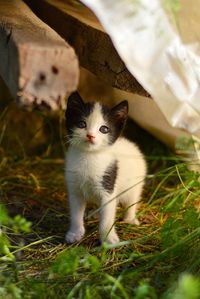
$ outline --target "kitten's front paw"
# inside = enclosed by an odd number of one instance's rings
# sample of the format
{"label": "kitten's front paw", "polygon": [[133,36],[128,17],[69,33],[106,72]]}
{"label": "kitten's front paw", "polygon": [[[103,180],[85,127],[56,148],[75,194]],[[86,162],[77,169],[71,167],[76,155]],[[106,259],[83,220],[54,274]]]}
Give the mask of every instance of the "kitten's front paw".
{"label": "kitten's front paw", "polygon": [[105,240],[104,238],[104,242],[108,243],[109,244],[115,244],[119,243],[120,239],[119,241],[119,238],[117,234],[109,234]]}
{"label": "kitten's front paw", "polygon": [[80,230],[76,232],[70,231],[67,232],[65,236],[65,239],[66,243],[71,244],[77,242],[79,242],[82,238],[83,237],[85,232],[84,229],[82,230]]}

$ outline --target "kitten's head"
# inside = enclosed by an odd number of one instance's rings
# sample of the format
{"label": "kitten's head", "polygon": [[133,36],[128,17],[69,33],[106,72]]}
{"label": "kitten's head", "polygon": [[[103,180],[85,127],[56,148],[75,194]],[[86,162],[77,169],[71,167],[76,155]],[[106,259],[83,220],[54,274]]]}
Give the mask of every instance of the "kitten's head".
{"label": "kitten's head", "polygon": [[82,99],[79,94],[76,92],[69,97],[67,106],[66,115],[66,125],[70,144],[74,146],[78,147],[84,150],[93,151],[99,150],[104,148],[114,143],[119,136],[123,128],[128,115],[128,101],[122,101],[117,105],[112,108],[103,105],[97,102],[84,103]]}

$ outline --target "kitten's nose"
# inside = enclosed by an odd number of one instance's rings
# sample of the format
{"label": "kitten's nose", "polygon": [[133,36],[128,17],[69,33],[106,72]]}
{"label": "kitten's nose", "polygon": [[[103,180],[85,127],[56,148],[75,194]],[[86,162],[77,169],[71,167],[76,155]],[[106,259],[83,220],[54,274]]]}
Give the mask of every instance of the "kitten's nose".
{"label": "kitten's nose", "polygon": [[93,141],[95,138],[96,137],[90,134],[87,134],[86,137],[87,137],[89,141]]}

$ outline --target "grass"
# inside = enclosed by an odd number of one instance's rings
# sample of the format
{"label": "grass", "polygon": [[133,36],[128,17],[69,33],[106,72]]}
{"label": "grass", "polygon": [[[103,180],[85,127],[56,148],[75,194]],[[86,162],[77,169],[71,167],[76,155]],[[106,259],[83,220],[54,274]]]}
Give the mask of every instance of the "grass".
{"label": "grass", "polygon": [[[136,140],[138,135],[149,164],[149,173],[139,214],[141,225],[137,227],[120,222],[122,212],[119,208],[116,228],[122,241],[115,246],[103,244],[100,248],[98,241],[98,223],[96,219],[86,219],[87,233],[81,242],[75,245],[67,246],[64,242],[64,236],[69,220],[69,216],[66,200],[67,196],[64,184],[64,163],[63,142],[65,133],[63,126],[62,117],[52,119],[38,112],[29,114],[16,110],[11,103],[8,108],[2,110],[0,117],[0,195],[1,199],[0,212],[0,298],[85,298],[128,298],[145,299],[149,298],[178,299],[200,299],[200,231],[198,210],[200,201],[200,190],[199,175],[188,170],[185,162],[156,140],[144,132],[134,130]],[[127,133],[133,135],[133,125],[129,123]],[[24,126],[27,130],[24,138]]]}

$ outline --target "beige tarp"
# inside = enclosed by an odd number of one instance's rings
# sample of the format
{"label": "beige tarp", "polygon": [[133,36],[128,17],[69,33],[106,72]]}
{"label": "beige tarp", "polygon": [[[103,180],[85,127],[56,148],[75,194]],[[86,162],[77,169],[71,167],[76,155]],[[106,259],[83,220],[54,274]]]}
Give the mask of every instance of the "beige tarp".
{"label": "beige tarp", "polygon": [[[129,70],[152,96],[154,101],[129,94],[119,91],[114,91],[114,98],[117,102],[122,98],[128,98],[130,105],[130,116],[134,119],[143,127],[152,133],[170,146],[174,147],[178,136],[184,135],[200,137],[200,53],[199,49],[200,25],[200,0],[180,0],[180,9],[175,18],[171,18],[170,14],[165,11],[160,1],[156,0],[147,1],[147,0],[132,1],[122,0],[117,1],[111,0],[98,0],[94,1],[90,0],[81,0],[95,12],[106,30],[111,37],[115,47]],[[176,30],[174,25],[177,25]]]}

